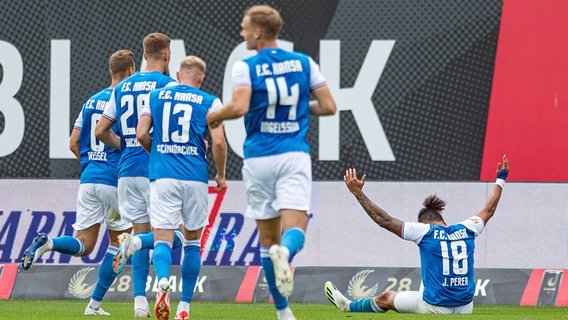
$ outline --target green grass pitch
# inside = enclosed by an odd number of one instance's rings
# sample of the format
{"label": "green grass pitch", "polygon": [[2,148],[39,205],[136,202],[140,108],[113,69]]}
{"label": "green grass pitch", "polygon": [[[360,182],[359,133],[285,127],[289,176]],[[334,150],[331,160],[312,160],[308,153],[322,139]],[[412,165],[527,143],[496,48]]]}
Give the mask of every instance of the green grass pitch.
{"label": "green grass pitch", "polygon": [[[349,320],[388,319],[472,319],[495,319],[499,320],[512,319],[568,319],[568,307],[531,307],[509,306],[475,306],[473,315],[451,315],[447,316],[402,314],[390,311],[384,314],[364,313],[340,313],[330,304],[311,303],[313,304],[291,303],[291,307],[299,320],[305,319],[324,320],[345,319]],[[127,301],[103,301],[103,308],[112,315],[108,317],[84,316],[83,311],[88,301],[68,300],[0,300],[0,319],[36,319],[40,320],[71,319],[90,319],[94,318],[113,319],[133,319],[133,302]],[[202,302],[198,301],[192,303],[191,319],[224,320],[230,319],[251,320],[276,320],[276,314],[271,304],[265,303],[232,303]],[[173,301],[172,307],[174,313],[176,305]],[[174,314],[169,318],[173,320]]]}

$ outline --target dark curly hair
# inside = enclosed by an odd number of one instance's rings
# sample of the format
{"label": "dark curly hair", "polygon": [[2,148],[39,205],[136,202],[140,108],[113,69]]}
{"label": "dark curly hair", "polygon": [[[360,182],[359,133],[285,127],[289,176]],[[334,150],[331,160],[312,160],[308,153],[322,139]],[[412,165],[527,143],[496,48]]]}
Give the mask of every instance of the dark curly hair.
{"label": "dark curly hair", "polygon": [[445,209],[446,202],[435,194],[427,197],[423,202],[423,208],[419,212],[418,217],[418,221],[425,223],[429,221],[440,221],[446,223],[440,213]]}

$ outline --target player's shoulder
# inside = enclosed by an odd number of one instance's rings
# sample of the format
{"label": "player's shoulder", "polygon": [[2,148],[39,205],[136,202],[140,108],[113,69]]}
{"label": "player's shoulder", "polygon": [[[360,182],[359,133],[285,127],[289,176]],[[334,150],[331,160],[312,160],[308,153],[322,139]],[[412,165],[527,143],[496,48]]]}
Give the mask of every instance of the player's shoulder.
{"label": "player's shoulder", "polygon": [[[120,89],[121,88],[128,82],[132,82],[136,80],[139,76],[139,72],[138,71],[128,77],[122,80],[116,85],[115,89],[118,88]],[[117,91],[120,92],[120,90]]]}
{"label": "player's shoulder", "polygon": [[112,88],[105,88],[92,95],[88,100],[109,100],[113,90]]}
{"label": "player's shoulder", "polygon": [[197,95],[201,95],[203,97],[203,101],[210,103],[212,103],[214,100],[219,99],[216,95],[213,94],[203,90],[202,89],[189,86],[187,86],[188,88],[187,90]]}

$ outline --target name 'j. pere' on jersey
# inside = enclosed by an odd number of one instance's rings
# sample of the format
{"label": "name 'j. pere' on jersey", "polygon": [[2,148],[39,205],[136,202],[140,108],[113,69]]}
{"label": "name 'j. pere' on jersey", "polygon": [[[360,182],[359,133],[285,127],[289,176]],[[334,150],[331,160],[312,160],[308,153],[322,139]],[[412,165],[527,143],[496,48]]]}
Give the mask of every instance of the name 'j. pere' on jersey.
{"label": "name 'j. pere' on jersey", "polygon": [[310,149],[306,136],[308,130],[310,111],[309,106],[310,92],[326,84],[325,80],[319,70],[319,66],[307,55],[297,52],[290,52],[277,48],[265,48],[256,55],[236,63],[233,68],[233,87],[245,85],[251,87],[252,93],[249,110],[245,117],[245,126],[247,135],[244,145],[244,158],[274,155],[292,151],[297,151],[309,153]]}
{"label": "name 'j. pere' on jersey", "polygon": [[174,80],[168,76],[156,71],[150,72],[137,72],[119,83],[115,88],[107,106],[104,111],[103,116],[118,124],[119,134],[121,138],[121,157],[118,166],[118,177],[135,176],[141,176],[148,177],[148,166],[149,156],[139,143],[136,137],[136,128],[139,120],[140,112],[147,103],[149,93],[153,90],[176,84]]}
{"label": "name 'j. pere' on jersey", "polygon": [[[113,186],[117,186],[117,167],[120,157],[120,152],[113,148],[108,147],[96,138],[94,132],[97,123],[101,118],[104,109],[111,96],[112,88],[107,88],[90,97],[84,104],[79,115],[74,124],[74,129],[80,130],[80,158],[82,169],[80,183],[99,183]],[[112,128],[116,133],[117,127],[116,125]]]}
{"label": "name 'j. pere' on jersey", "polygon": [[474,263],[475,237],[483,232],[484,224],[483,219],[477,215],[459,223],[447,226],[438,225],[434,226],[427,224],[420,223],[404,222],[401,236],[404,239],[413,241],[418,244],[420,250],[422,281],[424,285],[423,299],[433,305],[447,307],[455,307],[464,305],[473,301],[475,287],[474,274]]}
{"label": "name 'j. pere' on jersey", "polygon": [[150,94],[149,105],[142,110],[142,116],[151,116],[153,129],[152,134],[152,142],[149,165],[149,174],[150,180],[165,178],[196,181],[208,183],[208,166],[206,156],[205,135],[208,127],[206,119],[206,115],[210,109],[217,110],[222,107],[221,101],[215,96],[185,84],[174,86],[154,91]]}

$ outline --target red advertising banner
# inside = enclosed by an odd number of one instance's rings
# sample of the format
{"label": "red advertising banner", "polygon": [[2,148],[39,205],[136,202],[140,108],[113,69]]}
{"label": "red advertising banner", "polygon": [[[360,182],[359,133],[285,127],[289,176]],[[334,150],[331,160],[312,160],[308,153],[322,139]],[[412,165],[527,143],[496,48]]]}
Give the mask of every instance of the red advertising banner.
{"label": "red advertising banner", "polygon": [[0,299],[9,299],[12,291],[18,270],[18,264],[0,264]]}
{"label": "red advertising banner", "polygon": [[487,181],[495,179],[496,164],[504,153],[508,155],[514,170],[508,180],[515,181],[568,181],[568,166],[555,164],[568,162],[568,44],[565,37],[568,32],[568,2],[563,0],[505,0],[503,5],[492,92],[490,103],[480,180]]}

